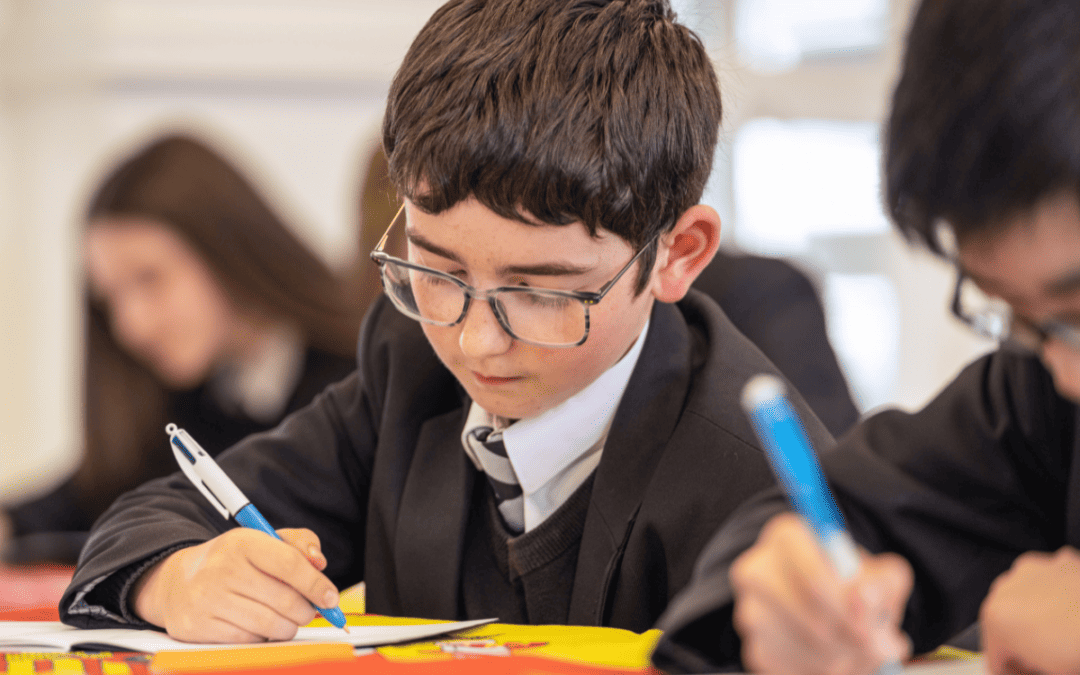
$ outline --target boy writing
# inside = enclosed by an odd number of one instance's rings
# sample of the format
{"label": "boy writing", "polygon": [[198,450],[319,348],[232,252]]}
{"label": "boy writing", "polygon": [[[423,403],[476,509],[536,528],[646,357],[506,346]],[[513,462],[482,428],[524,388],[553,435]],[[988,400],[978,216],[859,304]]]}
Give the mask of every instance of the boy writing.
{"label": "boy writing", "polygon": [[822,460],[854,538],[868,550],[858,578],[841,583],[800,519],[784,513],[784,499],[774,492],[751,502],[720,531],[702,559],[698,577],[661,623],[669,630],[655,660],[672,669],[716,669],[740,649],[730,624],[737,626],[745,669],[773,673],[868,673],[891,659],[932,649],[978,619],[989,671],[1080,673],[1080,437],[1077,433],[1080,367],[1080,5],[1073,0],[924,0],[914,19],[888,126],[885,167],[888,205],[897,224],[908,236],[953,259],[959,274],[951,311],[970,327],[1003,341],[1001,349],[971,364],[923,410],[911,415],[890,411],[868,418]]}
{"label": "boy writing", "polygon": [[[383,138],[392,180],[405,206],[389,227],[406,228],[407,261],[376,251],[387,293],[369,312],[362,331],[357,372],[270,433],[251,437],[221,456],[219,463],[271,523],[298,528],[281,531],[291,546],[259,533],[229,527],[180,476],[149,484],[123,498],[97,523],[61,607],[62,619],[75,625],[158,625],[182,640],[245,641],[289,637],[314,615],[309,603],[332,607],[338,586],[365,580],[370,612],[440,618],[497,616],[504,622],[592,624],[647,630],[690,575],[692,563],[712,530],[746,496],[770,483],[769,471],[737,404],[738,390],[751,374],[776,370],[733,328],[714,303],[687,289],[718,248],[719,221],[714,210],[697,204],[710,169],[721,114],[717,80],[702,46],[661,0],[451,0],[430,19],[407,53],[389,91]],[[811,433],[819,444],[829,436],[800,400]]]}

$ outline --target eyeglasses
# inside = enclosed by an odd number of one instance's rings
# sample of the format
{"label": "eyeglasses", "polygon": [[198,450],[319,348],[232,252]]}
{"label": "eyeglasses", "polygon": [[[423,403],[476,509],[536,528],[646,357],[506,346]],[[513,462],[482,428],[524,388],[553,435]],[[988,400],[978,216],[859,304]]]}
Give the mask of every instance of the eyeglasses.
{"label": "eyeglasses", "polygon": [[370,257],[380,266],[384,289],[397,308],[405,315],[425,323],[441,326],[452,326],[464,321],[472,300],[486,301],[503,329],[516,340],[543,347],[573,347],[583,344],[588,337],[590,325],[590,307],[598,304],[618,281],[658,239],[659,233],[643,246],[616,275],[596,292],[568,291],[519,286],[494,288],[488,291],[481,291],[446,273],[399,259],[383,251],[390,232],[405,210],[403,204]]}
{"label": "eyeglasses", "polygon": [[1047,339],[1053,338],[1061,341],[1074,350],[1080,352],[1080,326],[1057,319],[1036,323],[1016,314],[1008,303],[1001,299],[988,295],[960,271],[958,275],[956,287],[951,306],[952,313],[979,335],[993,339],[1008,347],[1038,353]]}

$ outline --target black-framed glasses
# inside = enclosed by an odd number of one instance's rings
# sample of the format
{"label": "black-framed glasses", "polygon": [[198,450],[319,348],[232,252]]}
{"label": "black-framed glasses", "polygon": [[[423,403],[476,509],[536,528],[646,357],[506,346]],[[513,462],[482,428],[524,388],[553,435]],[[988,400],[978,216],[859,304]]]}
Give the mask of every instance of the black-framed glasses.
{"label": "black-framed glasses", "polygon": [[370,257],[380,266],[384,289],[397,308],[407,316],[422,322],[440,326],[454,326],[465,319],[473,299],[487,302],[502,328],[513,338],[529,344],[547,347],[572,347],[582,345],[588,337],[590,325],[590,307],[598,304],[618,281],[658,239],[659,233],[639,250],[614,277],[595,292],[555,290],[520,286],[510,286],[481,291],[446,273],[391,256],[383,251],[390,232],[405,210],[402,205]]}
{"label": "black-framed glasses", "polygon": [[1010,305],[1002,299],[986,294],[969,277],[965,276],[962,270],[958,270],[957,282],[951,306],[952,313],[975,332],[981,336],[993,339],[1008,347],[1036,353],[1040,351],[1044,342],[1051,338],[1059,340],[1080,353],[1080,326],[1057,319],[1036,323],[1016,314]]}

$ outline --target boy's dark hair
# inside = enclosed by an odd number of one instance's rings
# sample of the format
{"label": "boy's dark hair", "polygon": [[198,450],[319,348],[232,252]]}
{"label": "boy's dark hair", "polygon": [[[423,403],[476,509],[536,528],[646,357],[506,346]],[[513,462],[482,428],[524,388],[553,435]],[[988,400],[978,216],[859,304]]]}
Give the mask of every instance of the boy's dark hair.
{"label": "boy's dark hair", "polygon": [[[617,234],[639,251],[656,233],[671,227],[682,212],[699,201],[710,172],[721,116],[720,90],[709,58],[697,36],[675,21],[667,0],[451,0],[434,13],[412,44],[391,85],[383,127],[383,141],[396,189],[427,212],[439,213],[472,196],[500,216],[524,222],[563,225],[580,220],[594,237],[601,228]],[[640,293],[655,259],[655,250],[644,253],[637,286]]]}
{"label": "boy's dark hair", "polygon": [[993,236],[1011,218],[1035,206],[1038,201],[1062,189],[1076,189],[1080,182],[1080,2],[1065,0],[924,0],[914,18],[888,124],[885,157],[886,204],[895,222],[908,238],[920,241],[937,253],[943,253],[935,232],[940,219],[946,219],[960,242],[970,235]]}

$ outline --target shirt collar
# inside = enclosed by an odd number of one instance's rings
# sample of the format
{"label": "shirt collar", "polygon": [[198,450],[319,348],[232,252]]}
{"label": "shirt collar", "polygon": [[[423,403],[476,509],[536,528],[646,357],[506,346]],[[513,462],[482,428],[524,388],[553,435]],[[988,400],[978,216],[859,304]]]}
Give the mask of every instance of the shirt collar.
{"label": "shirt collar", "polygon": [[[584,389],[557,406],[535,417],[520,420],[505,428],[502,439],[507,453],[525,495],[533,493],[598,444],[605,438],[640,354],[649,326],[648,321],[628,352],[614,365],[598,377]],[[464,436],[473,426],[484,425],[499,429],[500,422],[473,402],[463,433],[463,443],[468,450]]]}
{"label": "shirt collar", "polygon": [[268,330],[262,340],[243,362],[233,362],[221,368],[209,381],[209,389],[222,407],[234,413],[239,412],[258,422],[271,423],[282,416],[303,373],[305,354],[303,339],[299,329],[291,325],[279,324]]}

